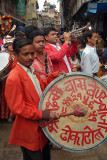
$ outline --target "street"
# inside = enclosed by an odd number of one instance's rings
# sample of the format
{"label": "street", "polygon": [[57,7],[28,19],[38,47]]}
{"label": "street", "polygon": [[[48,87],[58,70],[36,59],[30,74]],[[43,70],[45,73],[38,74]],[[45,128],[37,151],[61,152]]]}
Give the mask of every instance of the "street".
{"label": "street", "polygon": [[[56,159],[61,160],[107,160],[107,140],[104,144],[99,147],[86,152],[69,152],[62,150],[51,150],[51,160],[58,160]],[[22,154],[19,146],[14,146],[8,145],[8,142],[11,130],[13,123],[9,123],[5,121],[1,121],[0,119],[0,160],[22,160],[23,158],[22,159]]]}

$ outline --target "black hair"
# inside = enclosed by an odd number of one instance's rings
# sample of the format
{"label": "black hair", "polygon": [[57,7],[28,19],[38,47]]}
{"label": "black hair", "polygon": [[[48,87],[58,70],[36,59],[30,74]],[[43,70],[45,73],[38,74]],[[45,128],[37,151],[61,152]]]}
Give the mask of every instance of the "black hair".
{"label": "black hair", "polygon": [[34,31],[38,29],[35,25],[28,25],[30,26],[26,26],[25,29],[25,34],[28,39],[30,34],[33,30]]}
{"label": "black hair", "polygon": [[23,38],[25,35],[25,33],[21,31],[16,31],[15,34],[15,38]]}
{"label": "black hair", "polygon": [[100,31],[97,32],[97,33],[102,36],[104,34]]}
{"label": "black hair", "polygon": [[86,30],[83,35],[84,38],[86,43],[88,42],[87,38],[90,37],[88,38],[92,38],[93,33],[97,33],[96,32],[95,30],[91,30],[90,32],[90,30]]}
{"label": "black hair", "polygon": [[[81,58],[79,53],[77,51],[76,56],[79,61],[79,64],[81,62]],[[73,56],[75,55],[71,56],[72,61],[75,61],[75,56]]]}
{"label": "black hair", "polygon": [[81,48],[85,48],[86,46],[85,40],[83,36],[80,36],[76,39],[78,40],[78,44],[81,44]]}
{"label": "black hair", "polygon": [[19,54],[21,48],[27,45],[28,45],[32,44],[31,40],[27,39],[29,38],[22,37],[24,38],[16,38],[13,42],[13,51],[17,54]]}
{"label": "black hair", "polygon": [[104,35],[102,31],[98,31],[97,33],[101,36],[102,39],[105,39]]}
{"label": "black hair", "polygon": [[56,29],[52,27],[47,27],[49,28],[45,28],[43,32],[45,37],[46,36],[50,33],[48,32],[55,31],[56,31]]}
{"label": "black hair", "polygon": [[30,33],[32,34],[29,35],[29,39],[33,42],[34,37],[40,36],[44,36],[42,31],[38,30],[36,30]]}

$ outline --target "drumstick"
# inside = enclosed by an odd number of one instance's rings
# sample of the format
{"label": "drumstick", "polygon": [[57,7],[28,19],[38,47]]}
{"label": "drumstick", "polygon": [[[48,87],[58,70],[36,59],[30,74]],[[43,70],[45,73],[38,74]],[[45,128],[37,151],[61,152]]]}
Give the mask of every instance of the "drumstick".
{"label": "drumstick", "polygon": [[68,113],[59,115],[59,117],[61,117],[73,115],[73,112]]}
{"label": "drumstick", "polygon": [[59,115],[59,117],[69,116],[72,115],[79,117],[84,117],[86,115],[87,111],[85,108],[81,108],[77,106],[78,107],[75,107],[73,112],[68,113]]}

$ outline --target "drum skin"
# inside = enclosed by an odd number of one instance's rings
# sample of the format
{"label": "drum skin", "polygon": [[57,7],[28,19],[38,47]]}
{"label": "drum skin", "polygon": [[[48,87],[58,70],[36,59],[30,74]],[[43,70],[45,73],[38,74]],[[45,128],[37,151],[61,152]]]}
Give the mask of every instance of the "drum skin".
{"label": "drum skin", "polygon": [[40,124],[43,130],[43,131],[50,141],[59,147],[69,151],[85,151],[96,147],[105,141],[107,136],[107,85],[102,81],[99,78],[88,75],[82,72],[76,72],[72,73],[69,73],[65,75],[61,76],[57,78],[49,84],[43,93],[43,94],[40,100],[39,109],[41,110],[48,109],[59,114],[63,114],[71,112],[73,112],[74,108],[78,105],[78,106],[86,109],[87,110],[87,114],[83,117],[77,117],[73,115],[69,116],[62,117],[59,119],[54,121],[46,122],[41,122]]}

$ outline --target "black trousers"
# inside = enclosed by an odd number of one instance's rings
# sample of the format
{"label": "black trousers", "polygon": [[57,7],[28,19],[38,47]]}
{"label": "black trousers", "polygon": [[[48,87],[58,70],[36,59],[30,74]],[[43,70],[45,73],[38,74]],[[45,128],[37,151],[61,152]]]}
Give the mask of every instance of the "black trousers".
{"label": "black trousers", "polygon": [[49,144],[46,144],[43,150],[42,149],[42,153],[40,150],[36,151],[32,151],[25,148],[26,147],[21,147],[21,149],[23,153],[23,160],[50,160],[50,151]]}

